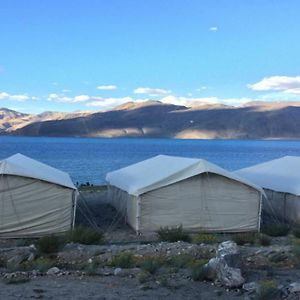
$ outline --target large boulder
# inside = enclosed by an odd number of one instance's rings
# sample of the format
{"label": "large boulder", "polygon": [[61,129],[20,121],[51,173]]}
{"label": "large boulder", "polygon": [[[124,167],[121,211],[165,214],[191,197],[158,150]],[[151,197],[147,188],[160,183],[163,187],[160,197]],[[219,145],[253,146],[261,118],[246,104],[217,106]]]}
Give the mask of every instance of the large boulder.
{"label": "large boulder", "polygon": [[0,258],[3,262],[4,260],[8,266],[16,266],[20,264],[25,261],[33,261],[37,254],[37,250],[36,249],[33,245],[31,246],[4,248],[0,249]]}
{"label": "large boulder", "polygon": [[217,250],[216,257],[220,259],[225,261],[228,266],[235,268],[240,268],[241,266],[241,258],[239,249],[236,243],[232,241],[226,241],[224,242],[223,242],[219,245]]}
{"label": "large boulder", "polygon": [[242,275],[240,267],[241,265],[241,260],[240,253],[238,247],[236,243],[232,241],[226,241],[221,243],[218,248],[216,253],[216,257],[209,260],[209,262],[204,266],[205,272],[207,279],[212,280],[218,280],[224,285],[229,288],[233,288],[242,286],[244,284],[245,280]]}
{"label": "large boulder", "polygon": [[224,285],[229,288],[234,288],[242,286],[245,282],[245,280],[242,275],[241,273],[241,269],[237,268],[230,267],[224,260],[220,260],[217,271],[217,277],[220,282]]}

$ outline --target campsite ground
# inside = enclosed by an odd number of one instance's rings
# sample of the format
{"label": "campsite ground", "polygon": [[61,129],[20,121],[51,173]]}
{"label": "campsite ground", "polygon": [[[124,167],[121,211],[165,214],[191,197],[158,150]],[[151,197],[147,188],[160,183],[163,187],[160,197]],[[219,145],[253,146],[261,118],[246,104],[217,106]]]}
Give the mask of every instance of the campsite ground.
{"label": "campsite ground", "polygon": [[[2,277],[0,281],[0,299],[128,299],[280,299],[300,299],[300,241],[291,234],[284,236],[271,238],[257,242],[252,240],[247,236],[243,236],[239,250],[242,261],[242,273],[246,282],[254,285],[250,290],[242,287],[236,288],[227,288],[218,281],[210,281],[194,275],[194,270],[214,256],[219,243],[223,240],[234,239],[238,241],[241,237],[226,235],[217,236],[213,235],[196,235],[191,242],[159,242],[156,235],[147,237],[139,237],[124,223],[124,219],[107,203],[105,193],[86,189],[79,203],[79,208],[77,212],[77,224],[90,225],[98,225],[104,233],[106,243],[102,245],[67,244],[57,254],[38,254],[34,248],[23,246],[37,241],[1,240],[0,245],[0,273]],[[297,283],[295,289],[291,290],[292,283]],[[6,258],[8,264],[3,264]],[[15,263],[9,265],[9,261]]]}
{"label": "campsite ground", "polygon": [[14,285],[6,285],[0,282],[0,295],[2,300],[25,299],[50,299],[79,300],[96,299],[101,300],[137,299],[168,299],[172,300],[191,299],[243,299],[238,291],[230,291],[227,292],[220,288],[217,288],[209,283],[186,281],[174,282],[173,287],[164,287],[156,283],[151,286],[142,286],[136,278],[124,278],[113,276],[108,277],[90,276],[79,277],[77,276],[51,277],[47,276],[34,279],[24,284]]}

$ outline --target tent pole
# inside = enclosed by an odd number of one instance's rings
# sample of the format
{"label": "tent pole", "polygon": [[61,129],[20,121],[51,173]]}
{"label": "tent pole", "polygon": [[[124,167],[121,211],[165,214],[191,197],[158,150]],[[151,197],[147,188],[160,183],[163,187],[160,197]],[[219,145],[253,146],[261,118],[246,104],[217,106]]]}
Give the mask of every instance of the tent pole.
{"label": "tent pole", "polygon": [[139,195],[137,198],[137,208],[136,223],[136,231],[137,235],[140,235],[140,213],[141,209],[140,204],[141,206],[141,199]]}
{"label": "tent pole", "polygon": [[259,196],[260,201],[259,206],[258,223],[258,232],[260,232],[261,226],[261,216],[262,212],[263,200],[263,195],[260,191],[260,198]]}
{"label": "tent pole", "polygon": [[76,191],[73,191],[73,217],[71,227],[72,225],[72,229],[74,229],[75,225],[76,212],[77,206],[77,202],[78,190],[74,190]]}

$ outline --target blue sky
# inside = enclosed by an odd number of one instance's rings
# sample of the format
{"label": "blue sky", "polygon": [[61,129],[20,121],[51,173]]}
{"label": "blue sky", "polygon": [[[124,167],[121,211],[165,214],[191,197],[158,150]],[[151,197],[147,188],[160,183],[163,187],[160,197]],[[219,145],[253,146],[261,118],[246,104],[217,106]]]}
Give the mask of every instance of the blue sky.
{"label": "blue sky", "polygon": [[0,106],[27,112],[38,113],[46,110],[65,111],[107,109],[128,101],[143,101],[147,99],[154,99],[169,103],[188,105],[192,103],[222,103],[234,105],[241,105],[248,101],[257,100],[270,101],[291,100],[296,101],[300,100],[300,19],[300,2],[296,0],[214,0],[180,0],[153,0],[149,1],[133,0],[51,0],[46,1],[34,0],[0,0]]}

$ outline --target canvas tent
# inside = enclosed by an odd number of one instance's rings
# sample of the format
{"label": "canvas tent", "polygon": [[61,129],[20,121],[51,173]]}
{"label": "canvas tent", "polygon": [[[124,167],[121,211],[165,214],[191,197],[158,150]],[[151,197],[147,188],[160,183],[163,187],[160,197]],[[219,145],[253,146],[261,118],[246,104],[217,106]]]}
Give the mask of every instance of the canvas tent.
{"label": "canvas tent", "polygon": [[36,237],[66,231],[73,226],[76,203],[77,190],[68,174],[20,154],[17,154],[0,161],[0,238]]}
{"label": "canvas tent", "polygon": [[175,226],[182,225],[185,230],[190,231],[225,232],[234,232],[255,231],[259,230],[260,222],[260,213],[261,199],[263,191],[257,186],[205,160],[159,155],[157,156],[107,174],[106,179],[109,184],[108,194],[114,206],[125,215],[129,225],[139,233],[150,233],[156,231],[162,226]]}
{"label": "canvas tent", "polygon": [[286,221],[292,223],[296,223],[300,224],[300,157],[292,156],[286,156],[281,158],[269,161],[236,171],[235,173],[240,176],[255,183],[260,186],[265,190],[268,199],[269,200],[263,203],[263,211],[281,221]]}

